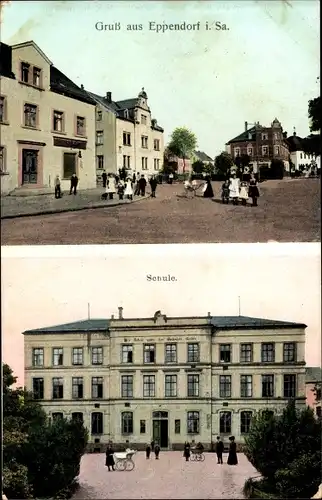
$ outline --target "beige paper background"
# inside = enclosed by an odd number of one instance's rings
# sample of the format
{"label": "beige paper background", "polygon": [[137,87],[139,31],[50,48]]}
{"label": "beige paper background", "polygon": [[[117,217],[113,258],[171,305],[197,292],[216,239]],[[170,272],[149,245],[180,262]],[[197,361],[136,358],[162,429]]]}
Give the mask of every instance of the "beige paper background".
{"label": "beige paper background", "polygon": [[[2,249],[2,337],[3,360],[11,366],[19,377],[19,383],[23,384],[23,330],[70,322],[87,318],[89,302],[91,318],[108,318],[113,314],[117,314],[117,306],[124,306],[124,317],[150,317],[159,309],[168,316],[213,315],[238,315],[238,295],[241,299],[241,314],[245,315],[307,323],[306,354],[307,365],[321,365],[320,268],[320,244],[293,244],[231,245],[136,245],[105,247],[15,247]],[[177,282],[148,282],[145,277],[148,273],[162,275],[176,275]]]}

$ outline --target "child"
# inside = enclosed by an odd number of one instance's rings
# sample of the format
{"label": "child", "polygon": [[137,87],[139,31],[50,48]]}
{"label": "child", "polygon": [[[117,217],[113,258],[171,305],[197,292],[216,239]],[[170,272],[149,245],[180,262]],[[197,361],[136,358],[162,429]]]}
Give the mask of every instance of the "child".
{"label": "child", "polygon": [[149,459],[150,457],[151,450],[151,446],[148,444],[146,448],[146,459]]}
{"label": "child", "polygon": [[246,182],[244,181],[241,182],[241,183],[239,196],[242,202],[242,205],[245,206],[246,206],[249,195],[248,197],[248,187]]}
{"label": "child", "polygon": [[225,181],[222,186],[222,201],[224,204],[228,204],[229,202],[229,180],[225,180]]}
{"label": "child", "polygon": [[124,183],[122,180],[119,180],[118,185],[118,190],[119,200],[123,200],[124,192],[125,188]]}

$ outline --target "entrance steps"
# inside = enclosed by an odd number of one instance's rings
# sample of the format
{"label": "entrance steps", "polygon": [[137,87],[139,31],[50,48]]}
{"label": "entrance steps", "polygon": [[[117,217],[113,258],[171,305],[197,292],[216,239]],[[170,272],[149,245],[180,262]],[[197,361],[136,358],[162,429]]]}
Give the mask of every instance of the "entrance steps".
{"label": "entrance steps", "polygon": [[15,197],[27,197],[31,196],[44,195],[53,194],[53,188],[45,187],[37,187],[39,188],[33,187],[20,187],[13,190],[13,191],[8,194],[8,196]]}

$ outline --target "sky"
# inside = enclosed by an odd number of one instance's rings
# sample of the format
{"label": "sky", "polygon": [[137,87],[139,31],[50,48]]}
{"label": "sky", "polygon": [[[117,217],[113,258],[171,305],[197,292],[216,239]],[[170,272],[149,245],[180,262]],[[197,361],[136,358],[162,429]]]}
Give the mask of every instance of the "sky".
{"label": "sky", "polygon": [[[88,318],[88,303],[91,318],[110,318],[113,313],[117,318],[118,306],[124,307],[124,317],[152,317],[158,309],[168,316],[206,316],[209,312],[213,315],[239,315],[239,298],[241,315],[305,323],[308,327],[306,331],[306,361],[309,366],[319,366],[321,362],[321,322],[320,251],[319,244],[266,244],[247,245],[143,245],[68,247],[68,258],[66,247],[2,247],[2,359],[11,366],[19,377],[19,383],[23,384],[24,377],[23,342],[22,331],[81,320]],[[146,274],[159,275],[173,275],[178,280],[173,282],[147,282]]]}
{"label": "sky", "polygon": [[[309,134],[308,101],[319,95],[320,56],[319,0],[289,0],[171,1],[93,1],[13,1],[3,7],[1,40],[9,45],[33,39],[55,65],[78,85],[83,84],[87,90],[103,95],[111,90],[113,101],[136,97],[143,86],[147,92],[152,115],[165,130],[166,143],[175,127],[186,126],[197,135],[199,149],[214,157],[225,149],[225,143],[244,131],[244,122],[258,122],[268,127],[276,116],[290,136],[295,126],[297,134],[304,137]],[[200,21],[199,31],[169,31],[158,33],[149,29],[149,23],[196,23]],[[94,26],[100,22],[107,25],[120,24],[122,29],[98,31]],[[128,31],[127,25],[143,24],[142,31]],[[227,30],[215,30],[216,21],[226,25]],[[205,27],[206,21],[212,29],[207,31]]]}

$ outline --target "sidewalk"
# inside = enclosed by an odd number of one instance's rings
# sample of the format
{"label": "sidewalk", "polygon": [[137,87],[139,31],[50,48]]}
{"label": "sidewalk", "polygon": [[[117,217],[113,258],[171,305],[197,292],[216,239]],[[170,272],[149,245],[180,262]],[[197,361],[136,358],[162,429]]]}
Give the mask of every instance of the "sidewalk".
{"label": "sidewalk", "polygon": [[148,198],[149,194],[144,197],[135,196],[133,201],[127,200],[119,200],[116,194],[113,200],[102,200],[101,197],[103,191],[101,187],[89,190],[79,191],[76,196],[72,195],[66,194],[60,199],[55,199],[53,194],[48,195],[28,196],[27,197],[9,196],[1,197],[1,219],[8,219],[22,217],[68,212],[75,211],[98,208],[110,207],[134,203]]}

